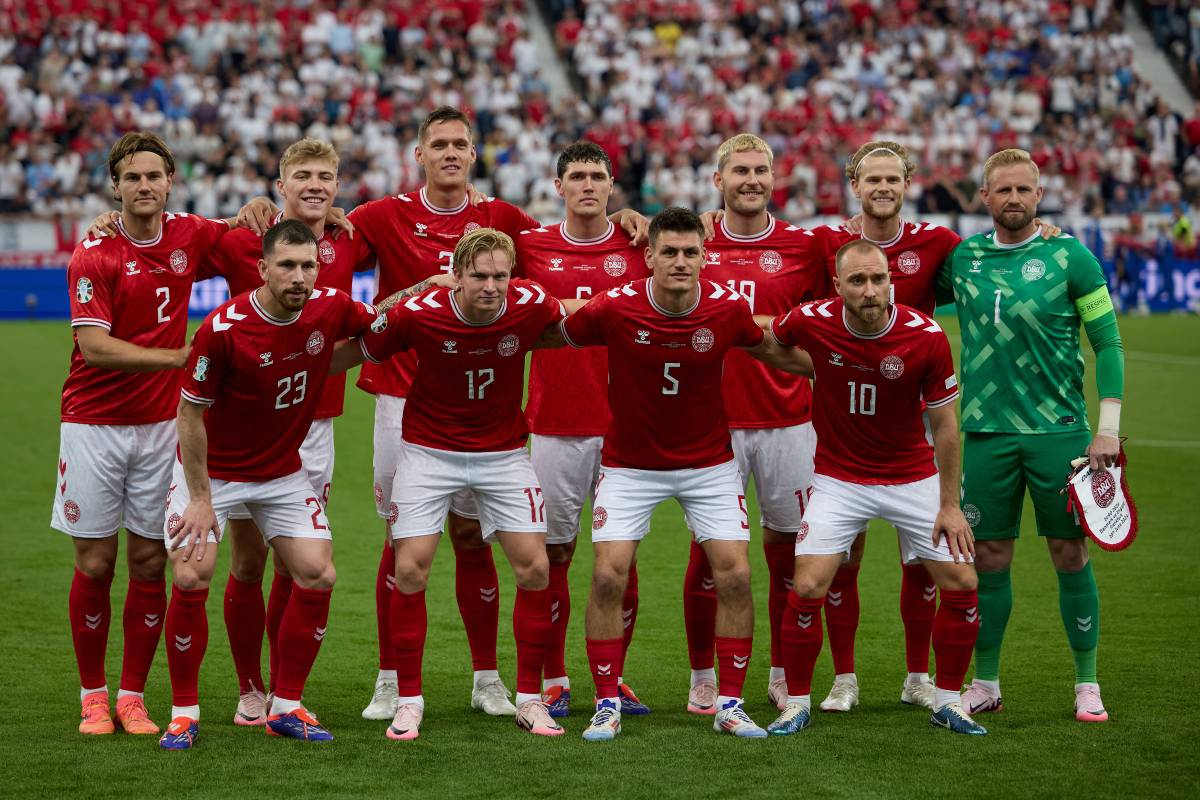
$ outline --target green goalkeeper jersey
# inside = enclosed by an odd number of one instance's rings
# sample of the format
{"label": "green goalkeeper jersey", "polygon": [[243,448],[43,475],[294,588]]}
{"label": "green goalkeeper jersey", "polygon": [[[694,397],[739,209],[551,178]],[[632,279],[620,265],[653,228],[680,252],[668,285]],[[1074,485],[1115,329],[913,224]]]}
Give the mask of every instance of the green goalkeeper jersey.
{"label": "green goalkeeper jersey", "polygon": [[1099,261],[1077,240],[1064,234],[1046,241],[1039,233],[1016,245],[997,244],[991,232],[967,238],[956,247],[940,277],[942,290],[952,289],[961,328],[961,422],[964,432],[1045,433],[1088,430],[1088,424],[1082,387],[1084,366],[1080,343],[1080,324],[1113,312]]}

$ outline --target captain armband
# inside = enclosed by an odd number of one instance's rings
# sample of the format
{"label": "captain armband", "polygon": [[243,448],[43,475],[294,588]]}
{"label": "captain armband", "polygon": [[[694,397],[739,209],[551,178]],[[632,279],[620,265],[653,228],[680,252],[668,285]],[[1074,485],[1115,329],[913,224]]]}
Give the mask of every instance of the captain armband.
{"label": "captain armband", "polygon": [[1082,322],[1087,323],[1097,319],[1109,313],[1116,313],[1106,286],[1102,286],[1073,301]]}

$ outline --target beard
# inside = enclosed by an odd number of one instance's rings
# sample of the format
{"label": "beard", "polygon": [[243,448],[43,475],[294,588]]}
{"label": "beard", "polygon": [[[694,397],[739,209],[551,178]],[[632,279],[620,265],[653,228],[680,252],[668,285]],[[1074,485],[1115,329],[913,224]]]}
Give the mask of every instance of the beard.
{"label": "beard", "polygon": [[996,223],[1007,230],[1015,232],[1023,229],[1029,225],[1036,216],[1036,210],[1024,210],[1018,215],[1014,216],[1012,212],[1006,211],[1002,211],[999,216],[994,218]]}
{"label": "beard", "polygon": [[290,312],[299,312],[305,305],[310,293],[306,291],[302,298],[288,292],[290,291],[285,291],[275,295],[276,299],[283,308]]}

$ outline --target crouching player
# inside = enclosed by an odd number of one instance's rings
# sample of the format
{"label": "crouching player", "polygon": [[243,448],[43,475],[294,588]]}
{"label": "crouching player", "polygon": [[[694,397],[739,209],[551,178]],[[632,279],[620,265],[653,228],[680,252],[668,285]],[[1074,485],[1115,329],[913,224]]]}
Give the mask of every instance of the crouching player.
{"label": "crouching player", "polygon": [[[898,528],[903,563],[923,562],[941,590],[941,603],[934,620],[933,640],[936,662],[936,689],[931,722],[959,733],[982,735],[987,733],[962,710],[960,691],[979,629],[973,535],[958,504],[959,442],[953,403],[959,394],[948,342],[943,330],[929,317],[906,306],[891,304],[887,256],[877,244],[856,239],[837,251],[835,286],[840,298],[801,305],[772,322],[772,331],[781,344],[798,347],[809,352],[815,368],[814,402],[817,437],[813,489],[796,542],[793,588],[780,629],[788,690],[787,705],[767,732],[783,736],[810,726],[810,690],[814,666],[822,644],[821,610],[832,580],[857,535],[871,519],[882,518]],[[927,407],[933,441],[930,447],[922,420],[922,399]]]}
{"label": "crouching player", "polygon": [[299,450],[317,409],[337,340],[364,332],[377,318],[375,310],[334,289],[313,290],[318,270],[318,245],[312,232],[302,221],[285,220],[271,228],[263,238],[262,287],[231,299],[205,319],[195,336],[177,418],[180,454],[172,476],[165,527],[173,578],[172,594],[165,621],[173,702],[171,723],[159,744],[166,749],[190,749],[199,733],[198,677],[208,638],[205,604],[216,563],[215,545],[231,510],[244,505],[291,575],[294,585],[278,631],[280,657],[277,684],[267,721],[267,733],[312,741],[327,741],[333,738],[301,704],[303,688],[324,637],[334,577],[331,534],[322,503],[303,472]]}

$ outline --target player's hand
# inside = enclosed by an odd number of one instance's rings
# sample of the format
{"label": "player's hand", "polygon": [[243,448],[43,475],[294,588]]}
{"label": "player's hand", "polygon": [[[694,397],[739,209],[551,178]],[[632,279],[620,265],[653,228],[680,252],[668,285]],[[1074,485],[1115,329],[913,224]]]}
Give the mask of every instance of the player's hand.
{"label": "player's hand", "polygon": [[434,286],[452,289],[458,287],[458,280],[454,273],[450,272],[440,272],[430,276],[427,280],[428,286]]}
{"label": "player's hand", "polygon": [[477,189],[472,183],[468,183],[466,187],[468,201],[471,206],[476,207],[488,200],[488,196]]}
{"label": "player's hand", "polygon": [[1097,433],[1087,449],[1087,453],[1090,469],[1101,471],[1116,464],[1120,451],[1120,443],[1119,438]]}
{"label": "player's hand", "polygon": [[932,539],[934,548],[939,546],[942,537],[945,536],[950,552],[955,563],[973,563],[975,554],[973,533],[960,508],[956,505],[941,508],[935,521]]}
{"label": "player's hand", "polygon": [[120,218],[120,213],[115,211],[109,211],[101,214],[94,219],[90,224],[87,230],[87,236],[96,239],[110,237],[114,237],[118,234],[117,222]]}
{"label": "player's hand", "polygon": [[709,241],[714,238],[717,225],[719,225],[723,217],[723,208],[717,210],[704,212],[699,215],[704,228],[704,241]]}
{"label": "player's hand", "polygon": [[347,234],[348,238],[353,239],[355,231],[353,223],[349,221],[344,210],[336,206],[331,206],[325,220],[325,224],[337,228],[333,235],[334,240],[339,238],[342,233]]}
{"label": "player's hand", "polygon": [[630,236],[630,244],[636,246],[644,245],[648,240],[648,234],[649,220],[643,215],[631,209],[625,209],[616,213],[616,219],[623,231]]}
{"label": "player's hand", "polygon": [[207,545],[208,533],[212,532],[218,542],[221,537],[221,531],[217,519],[210,502],[192,499],[185,510],[179,523],[169,541],[169,550],[173,551],[183,549],[182,561],[187,562],[194,556],[196,562],[202,562]]}
{"label": "player's hand", "polygon": [[1062,233],[1061,228],[1049,222],[1044,221],[1036,217],[1033,221],[1039,228],[1042,238],[1048,240],[1056,237]]}
{"label": "player's hand", "polygon": [[259,196],[252,199],[241,208],[236,217],[236,224],[240,227],[246,227],[261,236],[269,229],[272,221],[279,212],[279,208],[268,198]]}
{"label": "player's hand", "polygon": [[184,346],[174,351],[175,355],[172,366],[175,368],[181,368],[186,367],[190,352],[190,342]]}
{"label": "player's hand", "polygon": [[842,226],[845,231],[850,234],[856,236],[860,235],[862,232],[863,215],[860,213],[842,222]]}

